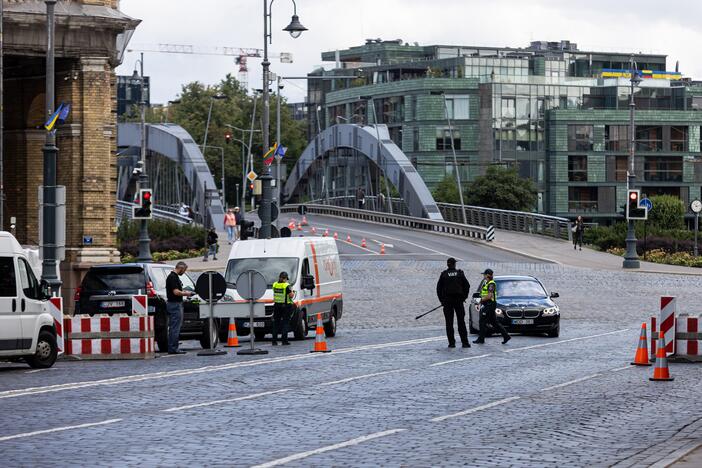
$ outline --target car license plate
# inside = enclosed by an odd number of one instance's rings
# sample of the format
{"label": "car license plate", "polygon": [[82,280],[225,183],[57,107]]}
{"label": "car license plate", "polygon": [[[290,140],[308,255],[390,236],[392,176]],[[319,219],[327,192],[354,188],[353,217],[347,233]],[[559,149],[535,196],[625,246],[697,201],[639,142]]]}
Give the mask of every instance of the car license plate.
{"label": "car license plate", "polygon": [[117,308],[124,307],[125,305],[125,301],[102,301],[100,305],[101,308]]}
{"label": "car license plate", "polygon": [[[265,326],[265,322],[255,321],[254,324],[254,328],[264,328]],[[248,322],[244,322],[243,325],[244,328],[248,328],[250,327],[250,323]]]}
{"label": "car license plate", "polygon": [[512,322],[513,325],[532,325],[534,324],[534,320],[532,319],[513,319]]}

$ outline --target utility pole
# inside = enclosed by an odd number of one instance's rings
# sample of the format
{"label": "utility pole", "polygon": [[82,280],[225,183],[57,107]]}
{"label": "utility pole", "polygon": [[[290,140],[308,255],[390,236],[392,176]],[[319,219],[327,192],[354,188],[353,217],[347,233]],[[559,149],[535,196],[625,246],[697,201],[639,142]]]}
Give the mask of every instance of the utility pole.
{"label": "utility pole", "polygon": [[[629,189],[633,189],[635,181],[635,144],[636,140],[635,131],[635,104],[634,93],[635,85],[639,83],[640,79],[636,74],[634,58],[632,54],[630,61],[630,99],[629,132],[630,136],[629,149],[629,169],[627,183]],[[635,233],[635,221],[629,218],[626,240],[626,250],[622,266],[626,269],[636,269],[640,267],[640,264],[637,252],[637,241]]]}
{"label": "utility pole", "polygon": [[[144,96],[144,54],[141,52],[140,61],[140,96],[141,118],[141,136],[140,153],[141,171],[139,175],[139,188],[142,189],[148,188],[148,179],[146,163],[146,143],[147,145],[145,116],[146,108],[146,102]],[[148,230],[148,220],[142,219],[140,222],[140,234],[138,242],[138,254],[137,261],[149,263],[153,261],[150,249],[150,240]]]}
{"label": "utility pole", "polygon": [[[276,114],[277,118],[276,127],[276,142],[279,147],[281,144],[281,90],[283,87],[281,83],[281,77],[277,76],[277,91]],[[277,192],[276,197],[276,201],[279,211],[282,206],[281,197],[281,187],[282,181],[281,172],[281,161],[282,157],[275,156],[277,172],[276,177],[276,186]],[[276,219],[276,229],[280,230],[280,214]]]}
{"label": "utility pole", "polygon": [[[59,279],[57,272],[58,266],[56,238],[56,197],[57,163],[58,149],[56,145],[55,133],[47,130],[45,144],[43,148],[43,200],[42,215],[43,219],[42,266],[42,278],[48,285],[52,294],[58,292],[62,283]],[[47,118],[54,113],[55,63],[54,55],[55,21],[55,7],[57,0],[45,0],[47,15],[47,42],[45,108]]]}
{"label": "utility pole", "polygon": [[4,119],[3,115],[4,111],[4,40],[3,33],[4,11],[4,5],[3,0],[0,0],[0,231],[4,229],[4,203],[5,199],[4,188]]}

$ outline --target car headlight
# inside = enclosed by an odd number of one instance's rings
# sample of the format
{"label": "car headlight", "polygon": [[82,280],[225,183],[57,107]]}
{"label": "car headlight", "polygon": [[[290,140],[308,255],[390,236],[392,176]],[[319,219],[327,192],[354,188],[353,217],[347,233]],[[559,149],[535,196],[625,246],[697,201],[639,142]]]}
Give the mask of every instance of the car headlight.
{"label": "car headlight", "polygon": [[503,310],[499,308],[498,307],[495,311],[496,316],[502,317],[504,314]]}
{"label": "car headlight", "polygon": [[558,306],[554,306],[554,307],[547,308],[542,311],[542,315],[545,316],[549,316],[559,314],[559,308]]}

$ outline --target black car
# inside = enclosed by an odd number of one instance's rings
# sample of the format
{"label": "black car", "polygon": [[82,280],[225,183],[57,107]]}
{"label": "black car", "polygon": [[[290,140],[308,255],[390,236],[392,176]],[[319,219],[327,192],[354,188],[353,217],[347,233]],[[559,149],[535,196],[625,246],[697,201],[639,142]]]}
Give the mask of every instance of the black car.
{"label": "black car", "polygon": [[[550,337],[558,337],[560,328],[560,309],[553,299],[559,297],[558,293],[547,293],[543,285],[537,278],[530,276],[495,276],[494,280],[497,287],[497,299],[496,317],[509,333],[545,333]],[[479,315],[478,304],[476,300],[481,294],[477,292],[473,295],[474,299],[469,308],[469,327],[471,333],[478,334]],[[493,332],[492,327],[488,324],[489,331]]]}
{"label": "black car", "polygon": [[[175,266],[158,263],[131,263],[129,264],[110,264],[91,267],[76,290],[74,298],[75,304],[75,314],[104,314],[131,313],[131,296],[140,292],[148,295],[148,314],[154,316],[155,339],[161,353],[167,351],[168,340],[167,336],[166,287],[166,278]],[[210,348],[210,336],[208,332],[208,321],[199,318],[199,302],[196,295],[194,299],[184,298],[184,315],[179,338],[185,340],[198,339],[203,348]],[[215,319],[213,336],[215,347],[218,342],[218,335],[226,334],[226,325]],[[189,275],[185,274],[180,277],[185,290],[194,290],[194,284]]]}

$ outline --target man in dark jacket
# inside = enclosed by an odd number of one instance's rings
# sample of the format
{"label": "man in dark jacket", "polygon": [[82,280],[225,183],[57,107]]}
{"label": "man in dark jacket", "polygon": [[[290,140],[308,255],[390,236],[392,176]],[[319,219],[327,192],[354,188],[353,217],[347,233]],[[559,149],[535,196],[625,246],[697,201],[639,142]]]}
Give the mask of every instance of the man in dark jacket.
{"label": "man in dark jacket", "polygon": [[208,256],[212,254],[213,260],[217,260],[216,256],[218,244],[218,235],[215,228],[211,228],[207,234],[207,245],[203,261],[208,261]]}
{"label": "man in dark jacket", "polygon": [[456,261],[453,257],[447,260],[448,268],[442,272],[439,280],[437,284],[437,296],[443,307],[446,325],[446,331],[450,349],[455,347],[455,339],[453,325],[453,317],[455,312],[457,320],[459,333],[462,343],[462,347],[466,348],[470,347],[465,321],[465,316],[464,301],[468,298],[470,291],[470,285],[465,276],[464,271],[455,269]]}

